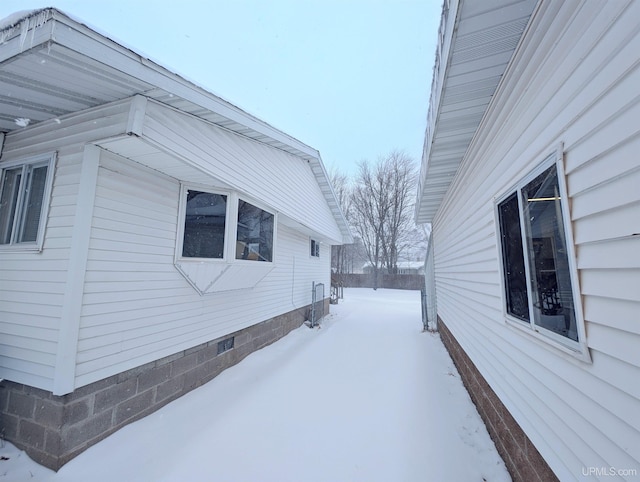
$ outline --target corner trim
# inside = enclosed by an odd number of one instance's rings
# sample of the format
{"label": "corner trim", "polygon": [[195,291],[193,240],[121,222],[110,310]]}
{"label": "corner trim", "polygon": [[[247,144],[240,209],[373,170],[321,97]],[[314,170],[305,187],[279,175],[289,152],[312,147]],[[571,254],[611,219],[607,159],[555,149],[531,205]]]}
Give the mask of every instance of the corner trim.
{"label": "corner trim", "polygon": [[55,372],[52,391],[54,395],[62,395],[72,392],[75,387],[76,357],[80,325],[80,320],[91,229],[91,221],[93,214],[101,148],[91,144],[85,146],[83,155],[79,189],[72,235],[70,251],[73,255],[69,260],[58,338]]}

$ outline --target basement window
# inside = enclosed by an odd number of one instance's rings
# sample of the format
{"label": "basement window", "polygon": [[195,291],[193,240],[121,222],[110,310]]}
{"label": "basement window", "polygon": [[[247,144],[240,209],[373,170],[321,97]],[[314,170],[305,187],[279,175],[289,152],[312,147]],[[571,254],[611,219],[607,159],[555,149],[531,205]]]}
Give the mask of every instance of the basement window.
{"label": "basement window", "polygon": [[543,165],[519,182],[513,189],[497,201],[496,208],[501,253],[502,277],[505,316],[507,320],[528,328],[575,351],[586,351],[581,345],[584,340],[584,329],[581,317],[572,239],[566,221],[568,217],[565,189],[559,178],[559,167],[562,161],[554,162],[555,154],[546,159]]}
{"label": "basement window", "polygon": [[40,251],[42,247],[51,189],[53,181],[53,171],[55,159],[54,153],[25,160],[3,163],[0,167],[0,248],[4,250],[9,249],[29,250]]}
{"label": "basement window", "polygon": [[233,348],[234,346],[234,337],[231,337],[226,339],[219,342],[218,341],[217,350],[217,355],[219,355]]}

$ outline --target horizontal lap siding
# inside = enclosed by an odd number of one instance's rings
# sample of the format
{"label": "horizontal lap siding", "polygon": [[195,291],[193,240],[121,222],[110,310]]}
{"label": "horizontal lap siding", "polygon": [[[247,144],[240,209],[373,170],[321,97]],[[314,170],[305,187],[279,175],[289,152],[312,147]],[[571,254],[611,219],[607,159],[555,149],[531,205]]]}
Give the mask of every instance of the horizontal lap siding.
{"label": "horizontal lap siding", "polygon": [[0,253],[0,377],[44,389],[51,389],[56,358],[60,321],[67,278],[72,232],[74,223],[84,143],[89,140],[112,135],[123,130],[127,109],[119,104],[107,108],[95,109],[79,115],[61,118],[59,123],[49,122],[12,133],[7,135],[2,155],[2,161],[24,158],[53,151],[57,151],[57,161],[42,253]]}
{"label": "horizontal lap siding", "polygon": [[[638,324],[640,309],[640,190],[640,162],[637,154],[640,150],[640,68],[638,64],[640,3],[615,3],[603,9],[591,2],[545,3],[559,10],[551,14],[559,19],[548,32],[546,44],[539,44],[538,62],[530,62],[519,79],[525,86],[506,83],[498,98],[497,120],[480,132],[469,151],[469,162],[464,162],[433,223],[438,313],[465,350],[562,480],[580,479],[582,467],[640,468],[640,387],[632,381],[640,379],[640,329]],[[587,338],[593,364],[582,363],[504,324],[493,201],[552,152],[559,141],[564,142],[566,168]]]}
{"label": "horizontal lap siding", "polygon": [[200,296],[173,265],[177,229],[179,186],[177,181],[113,156],[102,156],[99,176],[83,303],[79,344],[76,385],[81,386],[236,331],[310,303],[312,281],[329,283],[329,245],[322,245],[321,260],[309,257],[309,238],[283,225],[277,225],[276,266],[254,289],[222,292]]}
{"label": "horizontal lap siding", "polygon": [[178,155],[205,169],[215,177],[241,191],[263,202],[330,239],[343,239],[340,231],[308,162],[283,151],[246,138],[216,126],[205,123],[185,114],[178,113],[153,102],[148,102],[143,133],[147,138],[166,146]]}

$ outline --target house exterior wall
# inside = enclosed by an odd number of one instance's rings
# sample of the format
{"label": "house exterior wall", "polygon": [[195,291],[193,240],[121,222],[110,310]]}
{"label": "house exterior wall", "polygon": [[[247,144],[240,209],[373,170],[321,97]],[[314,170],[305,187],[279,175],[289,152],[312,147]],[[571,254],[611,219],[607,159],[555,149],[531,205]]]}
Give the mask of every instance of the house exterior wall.
{"label": "house exterior wall", "polygon": [[330,245],[322,244],[319,258],[310,256],[308,236],[282,224],[277,225],[273,269],[253,288],[212,293],[201,296],[174,267],[175,244],[178,230],[179,185],[177,181],[114,155],[103,152],[97,186],[78,345],[76,386],[80,386],[239,330],[293,309],[310,304],[312,281],[330,284]]}
{"label": "house exterior wall", "polygon": [[[130,120],[132,100],[128,99],[9,133],[6,137],[0,163],[53,151],[58,154],[43,248],[40,253],[0,252],[0,378],[60,394],[224,335],[310,304],[312,281],[330,284],[330,243],[321,243],[320,258],[309,256],[309,234],[324,233],[329,240],[341,235],[307,162],[293,156],[207,124],[207,135],[218,129],[230,137],[220,152],[233,158],[229,165],[216,165],[216,169],[234,168],[246,154],[253,165],[261,166],[256,173],[245,162],[235,174],[240,180],[243,168],[249,180],[244,180],[239,195],[256,199],[275,212],[288,201],[282,174],[278,186],[282,191],[258,190],[260,176],[267,176],[264,165],[271,163],[268,180],[277,172],[298,172],[300,191],[306,191],[305,203],[315,206],[306,217],[311,228],[284,218],[277,226],[273,270],[253,289],[199,295],[174,267],[175,244],[178,232],[179,181],[96,147],[86,150],[93,142],[125,135]],[[184,135],[163,131],[173,138],[177,150],[187,148],[177,142],[190,142]],[[89,151],[97,164],[94,179],[83,174],[90,162]],[[182,127],[188,130],[202,128],[192,116],[184,115],[190,120]],[[76,250],[78,234],[89,233],[80,253]],[[200,185],[215,185],[216,180],[203,173]],[[302,204],[300,213],[289,212],[300,219],[307,204]],[[86,270],[76,262],[81,257],[85,258]],[[86,206],[92,202],[88,219]]]}
{"label": "house exterior wall", "polygon": [[58,122],[48,122],[6,135],[0,163],[57,151],[54,180],[43,248],[41,252],[14,252],[0,251],[0,356],[0,378],[5,378],[48,390],[52,390],[63,305],[68,281],[69,258],[76,212],[84,145],[89,139],[110,136],[121,133],[129,109],[124,103],[116,103],[107,107],[89,110],[80,115],[64,118]]}
{"label": "house exterior wall", "polygon": [[[432,230],[438,316],[561,481],[583,479],[590,468],[612,467],[640,471],[640,384],[640,324],[640,235],[640,163],[636,154],[640,148],[640,64],[637,57],[640,50],[640,2],[612,2],[605,9],[595,1],[541,1],[496,94],[435,217]],[[499,258],[500,244],[496,236],[495,201],[551,154],[562,142],[583,313],[591,362],[582,361],[527,333],[505,324]]]}
{"label": "house exterior wall", "polygon": [[[123,137],[130,115],[131,100],[126,100],[8,134],[0,163],[49,152],[58,153],[43,249],[40,253],[0,252],[0,380],[0,435],[23,449],[38,462],[56,469],[97,441],[202,384],[251,353],[284,336],[309,318],[313,282],[325,284],[324,313],[329,311],[330,243],[321,242],[319,256],[310,256],[310,235],[321,240],[324,227],[316,230],[279,215],[279,211],[246,181],[237,195],[259,202],[276,214],[273,268],[252,288],[200,294],[174,265],[179,219],[181,185],[178,180],[94,145],[98,140]],[[263,152],[255,141],[244,140],[253,148],[252,163],[276,161],[283,156],[293,164],[292,156],[272,147]],[[306,186],[308,203],[327,204],[316,183],[316,187]],[[305,161],[296,158],[304,182],[316,181]],[[233,336],[235,342],[231,351],[219,354],[217,343]],[[203,173],[198,185],[216,187],[220,181]],[[325,219],[324,234],[331,238],[340,230]],[[226,147],[242,158],[243,141]],[[245,271],[265,264],[242,261]],[[314,211],[321,217],[331,212],[321,206]],[[273,192],[281,205],[287,194]],[[247,172],[247,179],[252,177],[264,174]],[[313,227],[314,214],[307,217]]]}

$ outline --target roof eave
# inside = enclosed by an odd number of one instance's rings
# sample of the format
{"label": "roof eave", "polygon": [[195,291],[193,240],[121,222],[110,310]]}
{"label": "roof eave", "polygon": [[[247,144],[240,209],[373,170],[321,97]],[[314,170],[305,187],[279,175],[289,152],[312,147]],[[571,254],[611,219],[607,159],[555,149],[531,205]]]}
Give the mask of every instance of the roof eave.
{"label": "roof eave", "polygon": [[[294,155],[311,163],[313,172],[343,237],[344,244],[352,242],[351,234],[332,187],[318,151],[270,125],[182,76],[171,71],[143,55],[76,19],[55,8],[47,8],[28,12],[23,16],[15,16],[12,22],[0,32],[0,64],[43,48],[56,45],[74,52],[83,58],[92,60],[109,59],[109,67],[124,78],[133,78],[141,85],[151,86],[151,90],[141,90],[127,93],[122,99],[138,94],[160,101],[175,108],[197,116],[231,131]],[[52,111],[47,118],[54,118],[59,115]]]}
{"label": "roof eave", "polygon": [[[250,137],[263,136],[269,143],[278,144],[281,149],[289,151],[297,155],[304,154],[314,156],[318,154],[316,150],[252,115],[182,76],[167,69],[154,61],[91,27],[55,8],[47,8],[32,11],[0,32],[3,48],[0,52],[0,63],[34,48],[50,42],[75,51],[91,59],[108,58],[112,66],[120,71],[133,75],[140,80],[213,112],[251,131]],[[6,45],[11,39],[16,39],[11,45]],[[91,43],[79,40],[92,39]],[[60,29],[57,24],[66,27]]]}
{"label": "roof eave", "polygon": [[432,222],[459,167],[488,110],[494,95],[525,31],[537,0],[523,0],[486,4],[461,0],[444,1],[431,90],[431,94],[417,194],[415,216],[416,223],[423,224]]}

